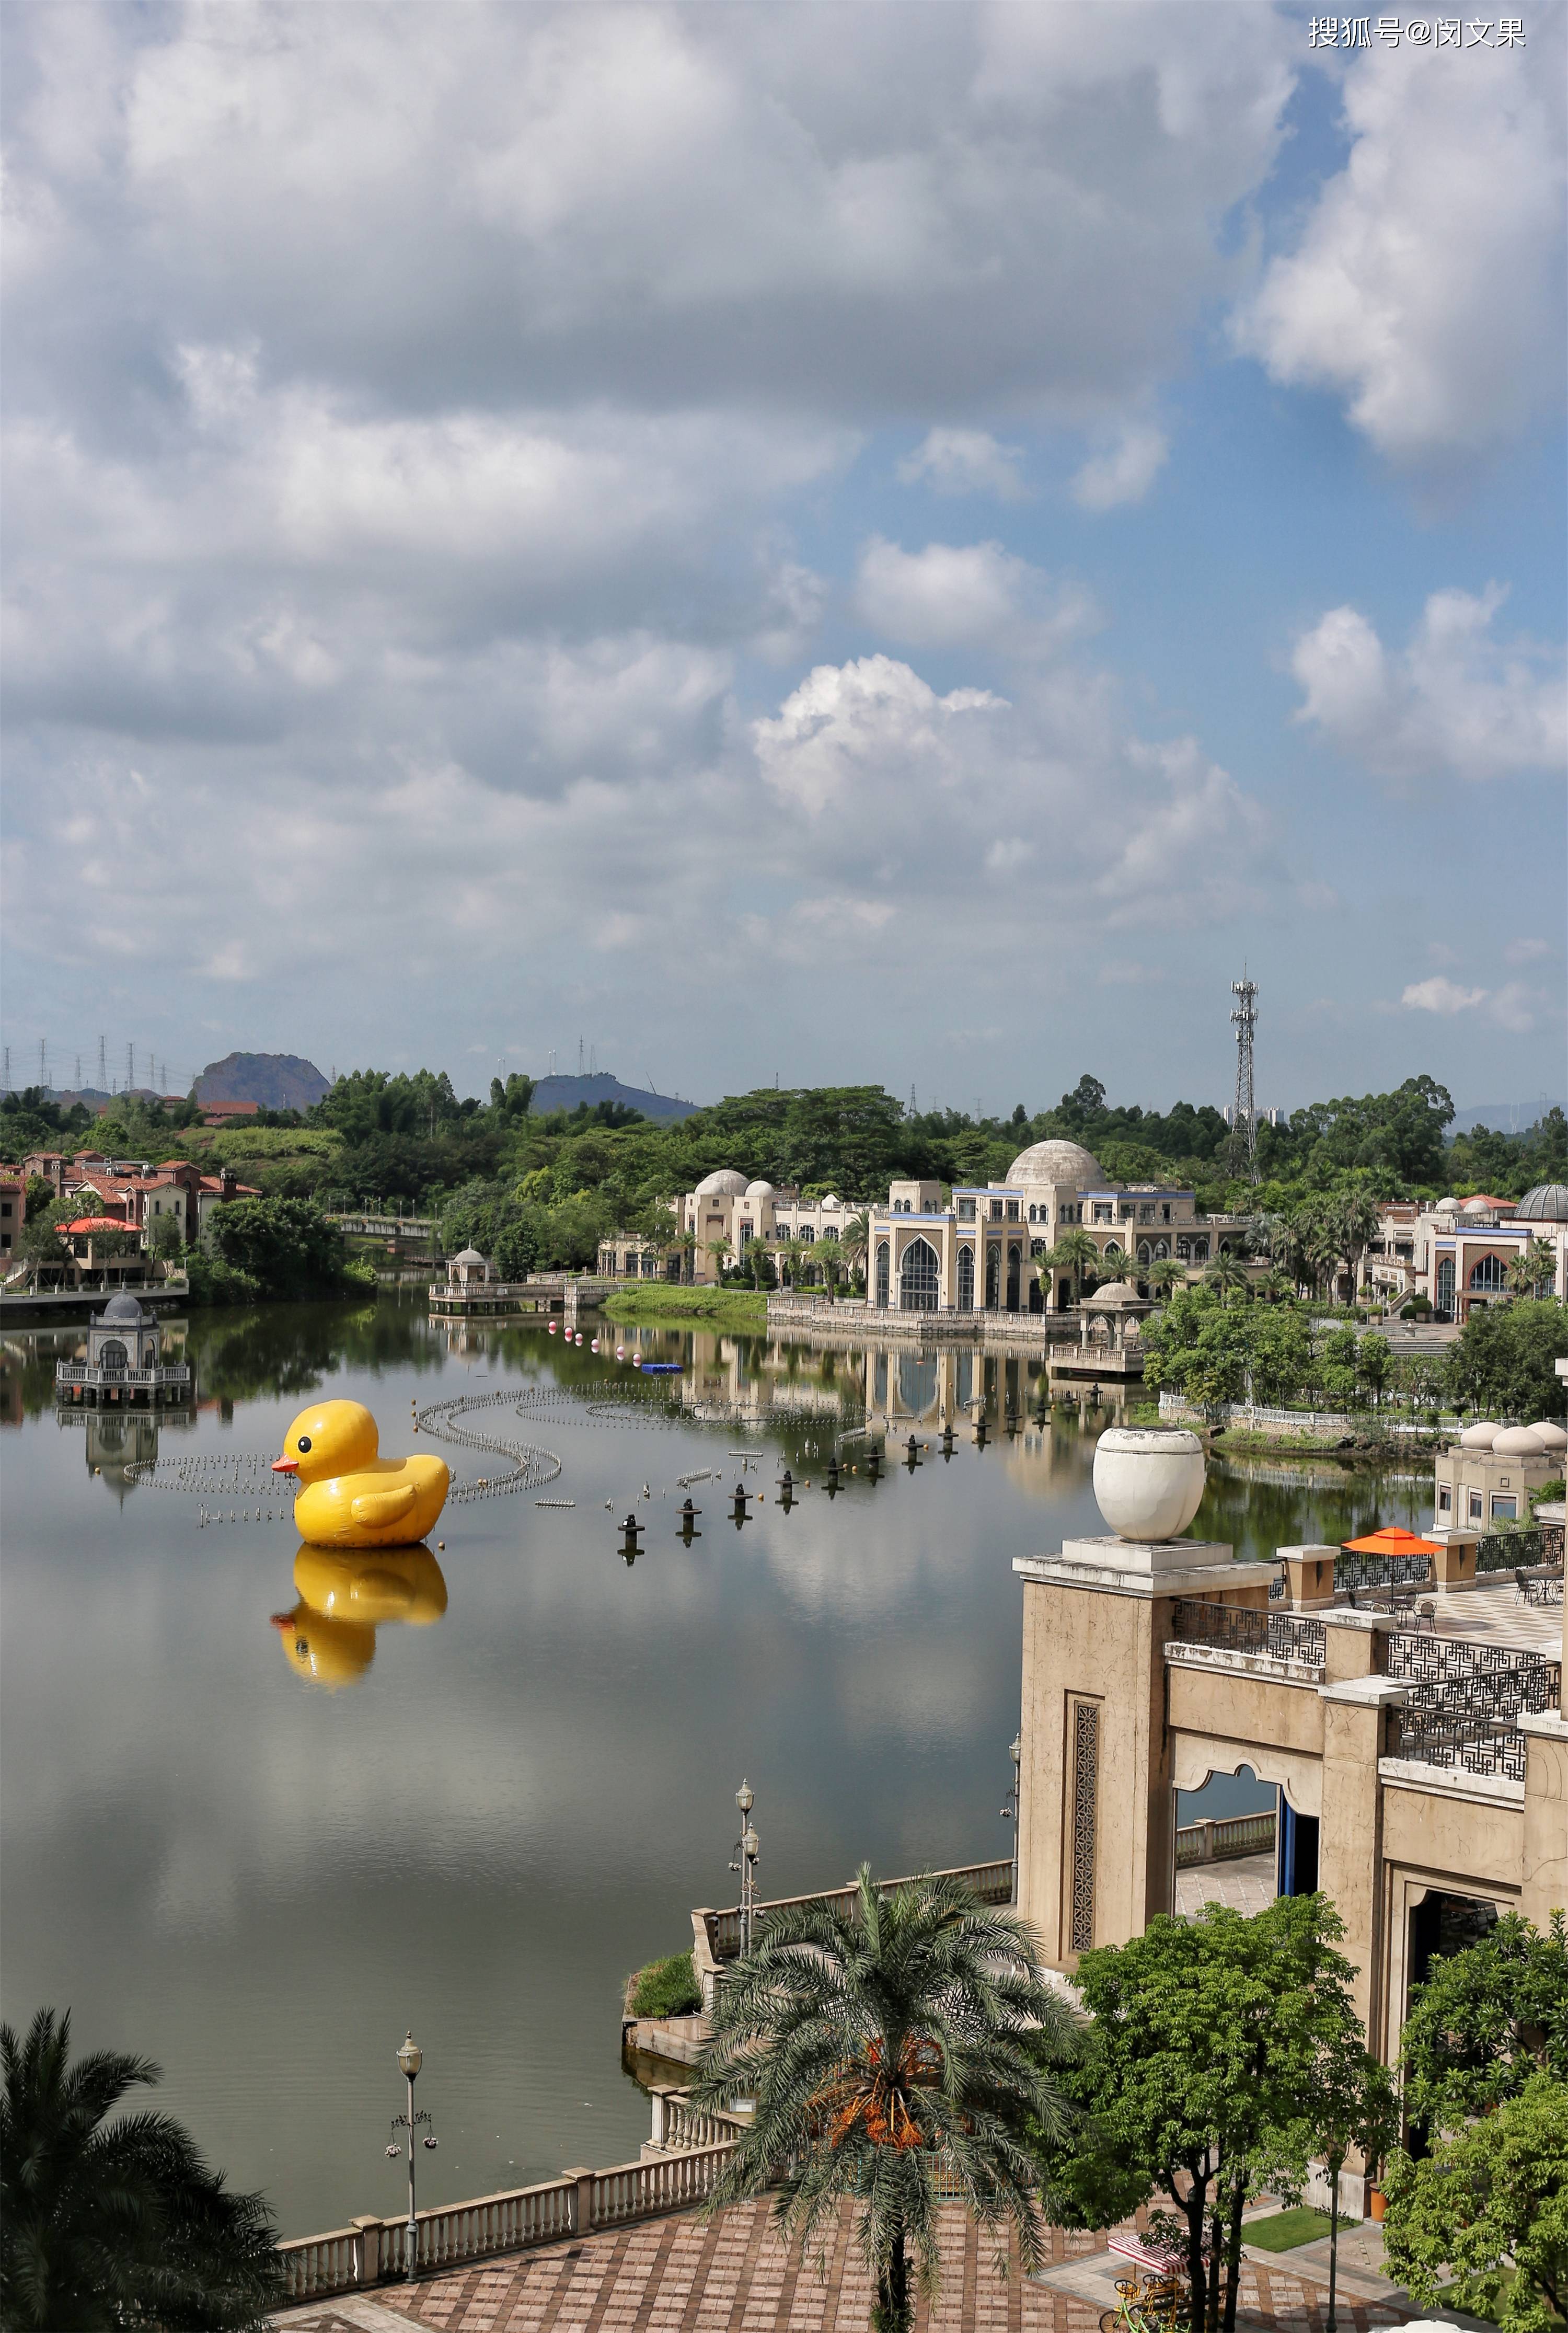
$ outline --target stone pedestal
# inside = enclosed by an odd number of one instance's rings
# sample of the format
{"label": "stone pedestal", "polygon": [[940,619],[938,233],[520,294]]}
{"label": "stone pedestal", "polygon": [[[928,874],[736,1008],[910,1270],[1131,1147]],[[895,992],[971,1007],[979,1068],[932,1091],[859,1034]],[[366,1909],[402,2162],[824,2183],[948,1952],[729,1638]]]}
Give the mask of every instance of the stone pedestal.
{"label": "stone pedestal", "polygon": [[1322,1544],[1281,1547],[1277,1551],[1286,1569],[1288,1601],[1296,1611],[1314,1611],[1332,1606],[1334,1591],[1334,1565],[1340,1551],[1337,1547]]}

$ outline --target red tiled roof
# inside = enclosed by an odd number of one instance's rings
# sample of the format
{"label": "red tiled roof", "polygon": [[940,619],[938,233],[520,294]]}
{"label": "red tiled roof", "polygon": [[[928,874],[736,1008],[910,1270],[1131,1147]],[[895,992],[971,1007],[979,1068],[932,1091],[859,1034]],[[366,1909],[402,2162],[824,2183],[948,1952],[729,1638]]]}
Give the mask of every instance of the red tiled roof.
{"label": "red tiled roof", "polygon": [[219,1116],[250,1116],[258,1114],[263,1106],[253,1101],[236,1101],[229,1102],[216,1101],[199,1104],[205,1117],[210,1118]]}
{"label": "red tiled roof", "polygon": [[91,1216],[73,1221],[61,1227],[65,1234],[89,1234],[99,1229],[122,1231],[129,1228],[122,1219],[102,1216]]}

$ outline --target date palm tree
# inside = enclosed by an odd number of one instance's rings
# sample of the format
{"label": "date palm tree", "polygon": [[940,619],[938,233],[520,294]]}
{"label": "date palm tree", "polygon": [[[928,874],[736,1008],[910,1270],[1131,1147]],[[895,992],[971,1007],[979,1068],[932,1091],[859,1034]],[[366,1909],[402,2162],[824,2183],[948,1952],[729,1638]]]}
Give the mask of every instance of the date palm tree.
{"label": "date palm tree", "polygon": [[693,1275],[693,1260],[700,1243],[695,1231],[684,1230],[676,1234],[669,1243],[672,1249],[678,1253],[681,1258],[681,1276],[683,1283],[690,1283]]}
{"label": "date palm tree", "polygon": [[1098,1277],[1102,1260],[1099,1248],[1087,1232],[1074,1226],[1063,1232],[1037,1266],[1043,1288],[1049,1288],[1051,1272],[1063,1270],[1071,1275],[1075,1307],[1081,1301],[1083,1280],[1086,1277]]}
{"label": "date palm tree", "polygon": [[1351,1300],[1353,1304],[1360,1284],[1360,1267],[1372,1241],[1379,1235],[1382,1226],[1381,1205],[1365,1190],[1346,1192],[1334,1204],[1331,1219],[1338,1242],[1339,1253],[1346,1264],[1351,1282]]}
{"label": "date palm tree", "polygon": [[717,1278],[722,1282],[725,1263],[731,1254],[731,1243],[726,1234],[721,1234],[704,1243],[704,1251],[713,1263]]}
{"label": "date palm tree", "polygon": [[1251,1290],[1251,1277],[1242,1259],[1222,1249],[1209,1265],[1204,1275],[1205,1284],[1218,1291],[1221,1306],[1228,1305],[1232,1293]]}
{"label": "date palm tree", "polygon": [[1521,1253],[1510,1262],[1506,1275],[1507,1287],[1515,1297],[1529,1299],[1544,1287],[1550,1294],[1555,1281],[1556,1257],[1553,1243],[1539,1236],[1532,1238]]}
{"label": "date palm tree", "polygon": [[228,2191],[222,2175],[209,2170],[180,2123],[151,2110],[107,2118],[132,2088],[157,2085],[161,2070],[147,2059],[103,2050],[70,2061],[70,2014],[40,2009],[24,2036],[0,2026],[0,2322],[9,2328],[181,2328],[195,2333],[263,2327],[282,2295],[273,2226],[262,2196]]}
{"label": "date palm tree", "polygon": [[1147,1270],[1146,1278],[1155,1294],[1168,1299],[1180,1287],[1184,1287],[1187,1280],[1187,1265],[1178,1259],[1167,1256],[1154,1261]]}
{"label": "date palm tree", "polygon": [[871,1221],[868,1212],[860,1210],[847,1220],[843,1230],[841,1243],[846,1260],[851,1268],[864,1271],[868,1254],[871,1233]]}
{"label": "date palm tree", "polygon": [[819,1269],[830,1304],[835,1301],[837,1277],[842,1260],[840,1241],[822,1238],[813,1243],[809,1251],[811,1260]]}
{"label": "date palm tree", "polygon": [[1064,2130],[1066,2107],[1047,2069],[1076,2057],[1080,2044],[1069,2011],[1045,1982],[1032,1930],[1010,1912],[990,1909],[951,1877],[925,1877],[884,1895],[863,1865],[852,1901],[819,1899],[770,1914],[756,1949],[718,1980],[710,2040],[693,2084],[693,2102],[715,2107],[741,2093],[756,2098],[755,2117],[723,2169],[710,2209],[774,2189],[776,2214],[788,2239],[807,2249],[846,2200],[856,2206],[856,2236],[876,2288],[873,2323],[878,2333],[906,2333],[913,2318],[911,2253],[918,2289],[935,2296],[939,2186],[959,2194],[1004,2260],[1009,2223],[1026,2273],[1043,2258],[1027,2127]]}

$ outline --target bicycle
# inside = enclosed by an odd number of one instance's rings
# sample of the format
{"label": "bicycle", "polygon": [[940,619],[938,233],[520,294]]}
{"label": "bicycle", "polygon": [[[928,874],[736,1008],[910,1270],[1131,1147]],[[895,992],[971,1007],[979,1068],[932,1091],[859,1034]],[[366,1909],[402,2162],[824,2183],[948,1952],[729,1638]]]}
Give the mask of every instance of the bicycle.
{"label": "bicycle", "polygon": [[1182,2288],[1179,2278],[1170,2275],[1115,2280],[1118,2306],[1101,2314],[1098,2333],[1181,2333],[1187,2321],[1182,2305]]}

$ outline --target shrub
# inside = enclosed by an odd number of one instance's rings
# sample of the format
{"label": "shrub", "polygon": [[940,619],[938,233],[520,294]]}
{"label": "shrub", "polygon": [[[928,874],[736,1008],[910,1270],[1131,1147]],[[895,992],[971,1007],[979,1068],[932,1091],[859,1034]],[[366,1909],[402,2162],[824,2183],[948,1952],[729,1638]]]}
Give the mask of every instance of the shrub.
{"label": "shrub", "polygon": [[690,1951],[650,1962],[635,1975],[631,1997],[631,2012],[639,2018],[665,2018],[693,2013],[702,2009],[702,1997]]}

